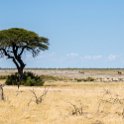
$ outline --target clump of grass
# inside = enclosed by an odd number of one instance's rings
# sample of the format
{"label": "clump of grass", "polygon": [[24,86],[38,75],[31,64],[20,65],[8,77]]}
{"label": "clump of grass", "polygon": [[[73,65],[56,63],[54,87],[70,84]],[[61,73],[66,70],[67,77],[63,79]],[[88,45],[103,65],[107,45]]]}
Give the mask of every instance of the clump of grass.
{"label": "clump of grass", "polygon": [[45,81],[56,81],[61,80],[63,79],[58,77],[47,75],[41,75],[40,77]]}
{"label": "clump of grass", "polygon": [[91,124],[104,124],[101,120],[97,120],[93,123]]}
{"label": "clump of grass", "polygon": [[42,75],[40,76],[42,80],[43,79],[45,81],[65,81],[70,80],[68,78],[60,77],[48,75]]}
{"label": "clump of grass", "polygon": [[96,80],[92,77],[87,77],[87,78],[83,80],[85,81],[94,81]]}
{"label": "clump of grass", "polygon": [[80,78],[82,79],[76,78],[75,80],[78,82],[91,82],[96,80],[92,77],[88,77],[86,78]]}
{"label": "clump of grass", "polygon": [[80,82],[84,81],[84,79],[80,79],[76,78],[74,79],[78,82]]}

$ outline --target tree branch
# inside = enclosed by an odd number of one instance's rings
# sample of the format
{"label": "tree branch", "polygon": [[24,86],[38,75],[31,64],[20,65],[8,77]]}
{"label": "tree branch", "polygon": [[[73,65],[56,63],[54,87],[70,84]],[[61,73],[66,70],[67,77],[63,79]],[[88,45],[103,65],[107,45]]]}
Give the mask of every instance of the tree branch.
{"label": "tree branch", "polygon": [[21,52],[18,54],[20,57],[26,48],[26,46],[22,47]]}
{"label": "tree branch", "polygon": [[7,49],[1,48],[0,50],[2,50],[4,54],[4,55],[8,57],[8,59],[13,59],[14,57],[9,54],[8,53],[6,50]]}
{"label": "tree branch", "polygon": [[19,52],[18,56],[21,56],[23,53],[25,49],[30,49],[30,50],[34,48],[32,48],[27,45],[20,47],[22,48],[20,54]]}

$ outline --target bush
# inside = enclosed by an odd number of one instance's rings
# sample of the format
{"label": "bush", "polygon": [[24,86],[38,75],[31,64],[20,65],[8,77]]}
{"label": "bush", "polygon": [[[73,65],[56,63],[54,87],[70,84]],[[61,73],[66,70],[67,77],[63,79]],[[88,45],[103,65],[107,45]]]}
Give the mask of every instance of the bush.
{"label": "bush", "polygon": [[96,80],[92,77],[88,77],[83,81],[94,81]]}
{"label": "bush", "polygon": [[84,79],[80,79],[76,78],[75,80],[78,82],[80,82],[84,81]]}
{"label": "bush", "polygon": [[79,78],[74,79],[78,82],[90,82],[95,81],[95,78],[91,77],[87,77],[88,78],[77,79]]}
{"label": "bush", "polygon": [[9,75],[6,80],[5,84],[10,85],[17,85],[18,79],[18,74],[16,72],[15,74]]}
{"label": "bush", "polygon": [[[21,82],[21,85],[28,86],[42,86],[44,84],[44,80],[40,77],[36,75],[31,72],[24,72],[23,79]],[[14,73],[16,74],[13,74],[9,76],[8,77],[5,83],[8,85],[17,85],[19,77],[18,79],[18,73]]]}
{"label": "bush", "polygon": [[8,76],[6,75],[0,75],[0,80],[7,79]]}

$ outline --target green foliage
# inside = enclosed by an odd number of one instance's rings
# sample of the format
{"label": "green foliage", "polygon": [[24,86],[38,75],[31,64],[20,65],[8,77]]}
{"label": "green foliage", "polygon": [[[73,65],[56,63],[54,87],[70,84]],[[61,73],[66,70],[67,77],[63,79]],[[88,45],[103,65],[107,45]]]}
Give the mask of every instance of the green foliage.
{"label": "green foliage", "polygon": [[20,55],[25,51],[27,51],[31,52],[33,56],[39,55],[37,54],[41,51],[47,50],[48,48],[49,42],[48,44],[48,39],[44,37],[39,36],[37,33],[20,28],[11,28],[6,30],[1,30],[0,33],[0,52],[1,52],[0,54],[4,56],[4,55],[8,57],[9,57],[13,58],[12,53],[14,53],[13,48],[14,48],[17,54]]}
{"label": "green foliage", "polygon": [[0,80],[7,79],[8,76],[6,75],[0,75]]}
{"label": "green foliage", "polygon": [[[44,84],[44,80],[40,77],[36,75],[35,75],[31,72],[24,72],[23,79],[21,82],[21,85],[28,86],[42,86]],[[13,74],[9,76],[8,77],[5,83],[8,85],[17,85],[19,77],[18,79],[18,73],[14,73],[16,74]]]}
{"label": "green foliage", "polygon": [[[22,57],[24,52],[30,52],[34,58],[36,56],[41,52],[39,51],[43,51],[47,50],[49,45],[48,40],[47,38],[39,36],[37,33],[27,30],[20,28],[9,28],[11,29],[4,30],[0,30],[0,57],[7,57],[7,58],[12,60],[15,65],[17,69],[18,70],[18,74],[17,74],[9,76],[7,80],[7,84],[12,84],[16,85],[18,77],[18,75],[19,74],[21,77],[26,64],[24,62]],[[24,74],[24,78],[22,82],[23,85],[29,85],[33,86],[36,85],[40,85],[42,84],[38,82],[42,82],[43,83],[38,76],[33,76],[29,74],[30,75],[26,77]],[[18,83],[18,89],[20,84],[21,83]]]}
{"label": "green foliage", "polygon": [[14,73],[16,74],[9,75],[6,80],[5,84],[10,85],[17,85],[18,79],[18,73]]}

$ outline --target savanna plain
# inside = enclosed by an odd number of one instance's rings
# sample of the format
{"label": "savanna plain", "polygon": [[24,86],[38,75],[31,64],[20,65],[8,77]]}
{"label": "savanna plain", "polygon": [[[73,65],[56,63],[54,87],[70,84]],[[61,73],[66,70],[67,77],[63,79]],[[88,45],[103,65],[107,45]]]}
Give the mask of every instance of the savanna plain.
{"label": "savanna plain", "polygon": [[[52,70],[46,69],[48,70],[25,70],[28,71],[32,71],[38,75],[42,75],[46,76],[46,78],[44,86],[35,87],[31,87],[21,86],[19,90],[18,90],[17,86],[8,86],[6,85],[3,87],[5,100],[0,100],[0,124],[124,124],[124,80],[123,82],[124,76],[124,70],[112,69],[80,69],[82,70],[74,69],[67,69],[63,70],[59,69],[58,70],[54,69]],[[14,70],[0,70],[0,75],[5,76],[3,75],[8,75],[16,71]],[[0,83],[4,84],[5,79],[1,79]]]}

